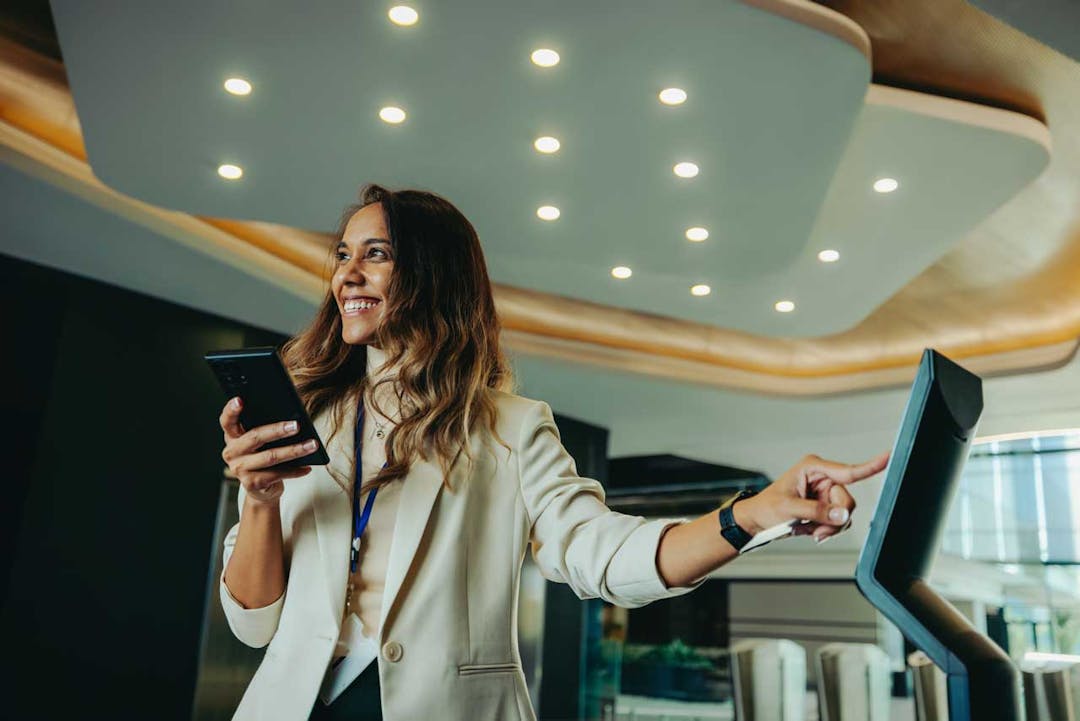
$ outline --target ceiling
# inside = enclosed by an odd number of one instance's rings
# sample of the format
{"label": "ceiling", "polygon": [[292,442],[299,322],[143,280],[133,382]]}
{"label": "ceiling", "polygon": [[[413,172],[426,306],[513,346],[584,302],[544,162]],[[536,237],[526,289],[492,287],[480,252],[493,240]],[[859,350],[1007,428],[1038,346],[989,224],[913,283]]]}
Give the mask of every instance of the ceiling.
{"label": "ceiling", "polygon": [[[871,88],[867,37],[842,15],[803,2],[619,3],[618,9],[563,0],[533,6],[482,1],[416,4],[422,21],[408,29],[390,23],[381,4],[324,1],[297,13],[292,2],[263,3],[255,14],[244,4],[205,2],[167,8],[134,0],[101,4],[58,0],[51,3],[90,164],[103,183],[133,198],[200,216],[256,220],[321,231],[331,230],[361,181],[430,188],[451,198],[477,226],[495,283],[768,336],[817,337],[852,328],[1043,171],[1049,159],[1049,135],[1039,121],[1010,111],[881,87]],[[552,45],[563,57],[555,68],[538,68],[527,60],[532,48]],[[221,82],[234,74],[249,79],[256,89],[244,99],[224,93]],[[673,85],[688,90],[688,102],[675,108],[657,102],[658,90]],[[376,111],[387,103],[407,108],[408,119],[398,127],[381,121]],[[563,147],[550,157],[533,150],[532,141],[540,135],[556,135]],[[692,159],[702,170],[693,180],[674,176],[673,164]],[[244,167],[242,180],[224,181],[215,170],[226,161]],[[870,187],[881,176],[899,179],[899,191],[881,195]],[[561,208],[554,223],[537,219],[535,209],[546,203]],[[690,243],[683,234],[691,225],[709,228],[708,240]],[[841,261],[827,265],[816,258],[821,249],[839,250]],[[630,266],[633,278],[618,281],[609,274],[613,266]],[[777,313],[774,303],[793,300],[795,312]],[[705,298],[690,295],[696,283],[713,289]]]}
{"label": "ceiling", "polygon": [[1080,25],[1080,5],[1072,0],[1041,0],[1037,3],[1033,3],[1029,0],[974,0],[972,4],[1044,44],[1073,59],[1080,59],[1080,33],[1076,32]]}
{"label": "ceiling", "polygon": [[[1080,290],[1071,270],[1080,254],[1076,204],[1067,201],[1078,182],[1079,149],[1069,128],[1080,122],[1080,107],[1072,90],[1080,76],[1080,66],[963,3],[933,3],[913,10],[906,4],[836,4],[840,14],[800,0],[752,2],[749,9],[825,37],[865,59],[872,39],[874,77],[801,256],[785,273],[766,273],[754,283],[736,278],[720,285],[706,298],[681,297],[692,312],[720,303],[723,311],[743,318],[730,325],[588,299],[581,296],[660,282],[639,268],[632,279],[571,288],[578,296],[559,295],[558,285],[589,274],[589,266],[517,254],[507,272],[539,275],[546,291],[497,281],[496,298],[510,346],[527,353],[694,383],[777,394],[810,395],[907,384],[923,347],[938,347],[985,375],[1057,367],[1074,355],[1080,330]],[[277,278],[285,290],[317,302],[325,287],[326,235],[280,225],[171,212],[103,185],[88,168],[81,119],[66,78],[73,70],[48,61],[50,27],[34,12],[22,12],[30,31],[12,33],[10,18],[0,15],[0,30],[24,44],[4,42],[0,72],[0,132],[17,151],[40,159],[38,140],[68,156],[54,162],[86,196],[105,197],[105,204],[150,227],[170,226],[168,234],[227,262],[244,263]],[[889,149],[860,150],[860,127],[890,124],[863,120],[895,112],[909,117],[925,139],[934,137],[933,127],[959,131],[925,145],[936,149],[930,160],[902,159],[938,168],[926,186],[951,173],[963,176],[968,165],[986,163],[971,183],[942,183],[939,198],[994,176],[994,162],[1021,179],[1023,166],[1037,167],[1047,152],[1046,128],[1031,118],[1048,119],[1052,154],[1045,171],[1017,193],[999,178],[961,202],[938,203],[919,213],[906,183],[883,204],[843,203],[845,195],[868,195],[864,184],[844,185],[844,168]],[[776,284],[799,286],[814,296],[785,317],[749,296],[773,294]],[[974,154],[957,169],[939,161],[969,138],[1015,137],[1010,165],[1006,141]],[[844,234],[865,235],[831,267],[815,262],[813,245],[824,237]],[[815,297],[830,324],[854,322],[879,297],[886,300],[849,330],[823,335],[805,316]],[[885,207],[914,227],[908,238],[890,238],[895,223],[875,224]],[[981,213],[992,213],[957,241],[948,237]],[[761,326],[757,334],[736,329],[756,312]],[[850,268],[861,251],[870,268]],[[715,236],[695,249],[707,258]],[[730,264],[693,264],[715,272]],[[503,256],[487,251],[494,270]],[[574,247],[565,256],[583,255]]]}
{"label": "ceiling", "polygon": [[3,220],[3,240],[0,249],[4,254],[163,299],[211,314],[226,316],[245,323],[282,332],[294,332],[310,319],[312,307],[306,298],[284,292],[276,278],[260,277],[250,267],[242,268],[206,253],[154,228],[138,225],[109,208],[73,194],[60,183],[62,179],[4,147],[0,147],[0,216]]}

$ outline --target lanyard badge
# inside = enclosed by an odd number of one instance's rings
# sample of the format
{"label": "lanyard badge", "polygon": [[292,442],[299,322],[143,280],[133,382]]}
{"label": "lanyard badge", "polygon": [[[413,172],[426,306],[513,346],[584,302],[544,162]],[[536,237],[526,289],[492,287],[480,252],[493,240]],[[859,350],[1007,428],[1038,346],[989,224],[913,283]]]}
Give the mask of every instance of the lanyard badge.
{"label": "lanyard badge", "polygon": [[357,418],[354,437],[355,460],[354,465],[353,512],[353,524],[354,532],[350,552],[350,573],[356,573],[362,534],[368,524],[376,496],[378,488],[374,488],[370,491],[362,512],[359,507],[359,500],[362,481],[362,458],[364,406],[362,393],[358,403]]}

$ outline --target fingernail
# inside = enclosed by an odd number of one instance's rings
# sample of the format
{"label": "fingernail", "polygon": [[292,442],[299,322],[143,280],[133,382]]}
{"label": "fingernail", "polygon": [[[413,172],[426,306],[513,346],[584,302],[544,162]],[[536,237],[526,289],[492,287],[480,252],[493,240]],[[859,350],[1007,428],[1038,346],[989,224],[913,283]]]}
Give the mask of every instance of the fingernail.
{"label": "fingernail", "polygon": [[232,406],[235,410],[240,408],[240,399],[239,397],[235,397],[232,401]]}
{"label": "fingernail", "polygon": [[291,432],[295,431],[297,428],[297,421],[290,421],[285,424],[286,431]]}
{"label": "fingernail", "polygon": [[314,450],[317,445],[315,439],[310,439],[304,443],[304,449],[309,450]]}
{"label": "fingernail", "polygon": [[848,510],[843,507],[833,507],[829,512],[829,519],[836,523],[843,523],[847,521],[849,514]]}

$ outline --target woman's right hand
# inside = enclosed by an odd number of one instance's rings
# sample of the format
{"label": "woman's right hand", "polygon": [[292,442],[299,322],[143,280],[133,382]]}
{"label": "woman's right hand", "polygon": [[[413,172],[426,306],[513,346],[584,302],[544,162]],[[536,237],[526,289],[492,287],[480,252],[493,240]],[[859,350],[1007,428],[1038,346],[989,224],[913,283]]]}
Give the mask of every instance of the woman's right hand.
{"label": "woman's right hand", "polygon": [[221,455],[230,470],[239,480],[251,502],[270,505],[277,503],[284,490],[283,479],[303,476],[310,472],[310,466],[281,469],[269,469],[268,467],[295,458],[304,456],[315,450],[315,440],[258,451],[260,447],[271,441],[298,433],[298,426],[295,421],[285,421],[268,424],[245,431],[239,420],[241,400],[237,397],[229,400],[219,418],[224,435],[225,445]]}

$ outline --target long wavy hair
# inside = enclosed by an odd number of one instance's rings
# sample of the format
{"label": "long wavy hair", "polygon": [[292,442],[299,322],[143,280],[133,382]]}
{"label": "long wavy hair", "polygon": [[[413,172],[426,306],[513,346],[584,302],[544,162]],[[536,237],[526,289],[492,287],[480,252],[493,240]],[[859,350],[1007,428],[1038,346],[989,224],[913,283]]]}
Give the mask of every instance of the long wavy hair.
{"label": "long wavy hair", "polygon": [[328,250],[328,271],[336,266],[336,248],[351,217],[360,209],[379,202],[389,235],[394,266],[385,296],[382,320],[375,334],[375,344],[386,353],[386,363],[396,370],[372,384],[366,375],[367,347],[350,345],[342,339],[342,319],[331,285],[310,325],[282,345],[281,356],[312,419],[328,408],[333,409],[332,438],[343,426],[346,402],[355,403],[361,398],[380,413],[387,416],[377,399],[384,384],[390,384],[399,402],[400,421],[385,439],[387,464],[365,487],[379,486],[406,475],[414,458],[436,459],[448,487],[450,472],[462,452],[472,464],[469,436],[479,424],[485,424],[504,449],[511,450],[496,431],[497,411],[491,390],[514,392],[514,373],[500,346],[501,328],[479,239],[474,227],[454,205],[434,193],[414,189],[392,190],[370,183],[360,190],[359,202],[346,207]]}

